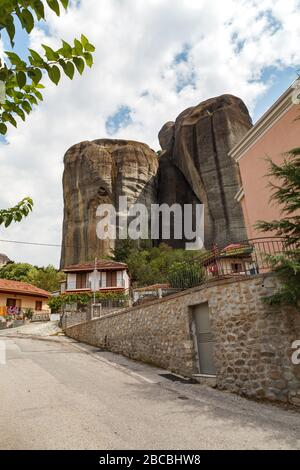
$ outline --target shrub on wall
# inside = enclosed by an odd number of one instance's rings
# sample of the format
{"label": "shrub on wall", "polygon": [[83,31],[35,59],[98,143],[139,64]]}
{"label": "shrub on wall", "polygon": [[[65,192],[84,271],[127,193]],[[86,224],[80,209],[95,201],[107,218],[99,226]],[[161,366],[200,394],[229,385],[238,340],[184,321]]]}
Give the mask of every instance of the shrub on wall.
{"label": "shrub on wall", "polygon": [[[48,304],[51,309],[51,313],[56,313],[60,311],[67,305],[75,305],[86,306],[92,301],[94,297],[93,293],[82,293],[80,294],[65,294],[53,297],[49,300]],[[109,301],[116,302],[124,302],[124,303],[128,300],[128,296],[124,294],[117,293],[111,292],[105,293],[97,292],[95,296],[98,303]]]}

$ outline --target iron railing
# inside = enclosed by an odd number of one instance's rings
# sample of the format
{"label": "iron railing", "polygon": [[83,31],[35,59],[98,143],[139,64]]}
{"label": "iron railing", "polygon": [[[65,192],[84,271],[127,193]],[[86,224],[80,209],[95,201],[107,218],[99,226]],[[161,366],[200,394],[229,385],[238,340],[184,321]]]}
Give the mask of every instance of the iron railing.
{"label": "iron railing", "polygon": [[273,268],[271,257],[277,255],[283,255],[293,257],[297,248],[294,244],[289,244],[287,239],[283,238],[256,238],[233,244],[221,249],[215,246],[208,254],[194,258],[187,263],[182,263],[181,268],[178,272],[172,273],[169,277],[170,283],[172,287],[184,289],[198,285],[206,281],[241,276],[250,276],[270,272]]}

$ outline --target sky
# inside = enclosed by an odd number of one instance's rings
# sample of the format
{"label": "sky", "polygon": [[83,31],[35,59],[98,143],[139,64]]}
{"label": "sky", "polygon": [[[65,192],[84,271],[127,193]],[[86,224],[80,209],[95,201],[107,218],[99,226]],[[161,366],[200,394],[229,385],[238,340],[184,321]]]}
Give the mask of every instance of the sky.
{"label": "sky", "polygon": [[[248,107],[254,122],[263,114],[297,77],[297,72],[300,68],[300,0],[99,0],[73,0],[67,13],[58,18],[52,12],[47,12],[47,25],[40,23],[32,32],[29,39],[18,27],[15,50],[25,58],[27,46],[41,52],[41,43],[59,47],[61,37],[70,42],[83,32],[96,47],[94,67],[72,81],[65,77],[57,87],[46,78],[42,81],[46,86],[43,103],[29,116],[25,124],[20,121],[17,129],[11,127],[4,141],[0,142],[0,207],[10,207],[26,196],[32,196],[35,204],[33,213],[25,220],[6,229],[0,227],[0,239],[60,245],[62,233],[63,201],[62,185],[63,157],[68,148],[77,142],[107,137],[132,139],[148,143],[155,151],[159,149],[157,135],[164,123],[175,119],[181,111],[206,99],[225,93],[231,93],[242,98]],[[0,252],[6,253],[12,260],[40,265],[59,264],[60,248],[0,242]],[[9,45],[4,37],[0,46],[0,55]]]}

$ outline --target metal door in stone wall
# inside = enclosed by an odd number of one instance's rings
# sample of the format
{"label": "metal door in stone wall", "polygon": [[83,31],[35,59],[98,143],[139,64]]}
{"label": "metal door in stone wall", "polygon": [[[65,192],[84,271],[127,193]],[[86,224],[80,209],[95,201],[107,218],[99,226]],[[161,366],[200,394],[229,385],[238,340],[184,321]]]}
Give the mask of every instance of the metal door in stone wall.
{"label": "metal door in stone wall", "polygon": [[215,344],[214,339],[211,328],[209,313],[209,308],[207,303],[203,303],[193,307],[193,316],[195,324],[197,344],[198,350],[199,361],[199,365],[200,373],[206,375],[216,375],[216,370],[214,362],[214,348]]}

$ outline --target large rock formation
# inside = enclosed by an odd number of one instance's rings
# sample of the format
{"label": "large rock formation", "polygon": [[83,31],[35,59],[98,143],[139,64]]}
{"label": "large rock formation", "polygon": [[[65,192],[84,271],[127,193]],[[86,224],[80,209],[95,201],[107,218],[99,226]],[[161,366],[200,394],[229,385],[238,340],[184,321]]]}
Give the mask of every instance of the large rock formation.
{"label": "large rock formation", "polygon": [[[127,195],[129,204],[139,202],[149,207],[153,203],[182,204],[194,204],[203,203],[205,207],[205,247],[210,249],[214,243],[221,247],[247,238],[241,205],[234,198],[239,188],[239,177],[237,165],[228,155],[229,150],[242,138],[252,125],[247,108],[240,99],[230,95],[224,95],[206,101],[181,113],[175,122],[168,122],[159,133],[159,138],[163,152],[159,159],[159,169],[157,155],[145,144],[131,141],[106,139],[79,143],[67,151],[64,161],[65,167],[63,180],[64,194],[64,205],[63,243],[61,266],[85,262],[111,254],[116,242],[112,240],[98,240],[96,233],[96,225],[99,219],[95,216],[98,205],[105,203],[113,204],[118,209],[118,196]],[[170,240],[168,243],[175,247],[184,247],[186,240]]]}
{"label": "large rock formation", "polygon": [[[248,111],[242,100],[231,95],[225,95],[210,99],[181,113],[175,122],[166,123],[158,135],[163,152],[160,158],[158,186],[158,203],[167,203],[192,204],[203,203],[205,207],[205,247],[210,249],[214,243],[221,246],[246,239],[246,232],[241,205],[234,198],[239,188],[239,175],[236,163],[229,157],[228,152],[244,135],[250,128],[252,124]],[[174,240],[171,245],[183,248],[185,241]]]}
{"label": "large rock formation", "polygon": [[99,220],[96,216],[96,211],[99,204],[110,203],[118,209],[119,196],[127,196],[129,204],[136,202],[142,203],[149,207],[152,203],[156,203],[157,194],[156,179],[158,168],[158,160],[155,152],[145,144],[132,141],[103,139],[99,140],[82,142],[70,148],[63,159],[65,168],[63,178],[64,200],[63,244],[61,260],[61,267],[93,260],[96,257],[103,257],[111,254],[114,247],[114,240],[98,240],[96,233],[96,226]]}

